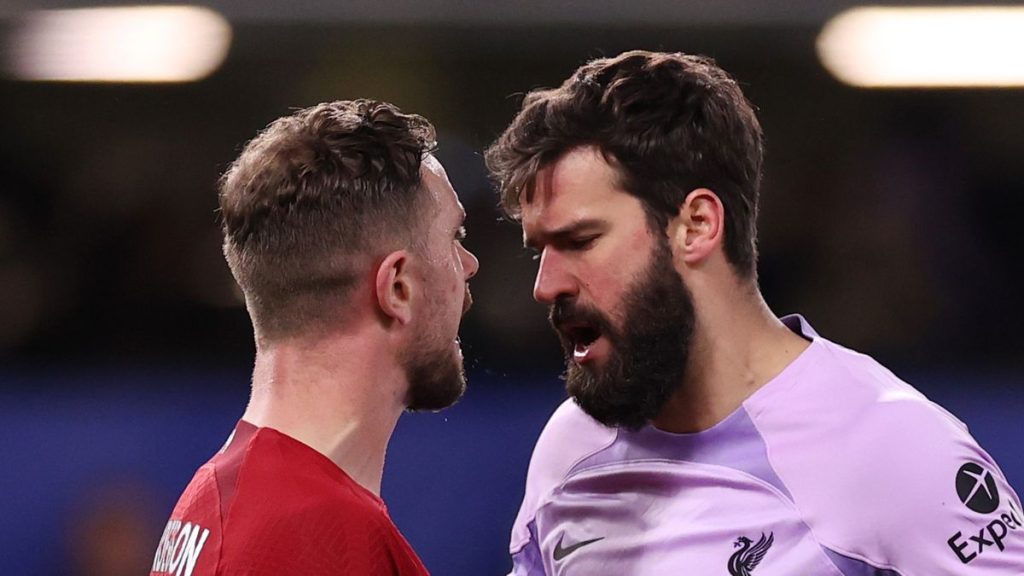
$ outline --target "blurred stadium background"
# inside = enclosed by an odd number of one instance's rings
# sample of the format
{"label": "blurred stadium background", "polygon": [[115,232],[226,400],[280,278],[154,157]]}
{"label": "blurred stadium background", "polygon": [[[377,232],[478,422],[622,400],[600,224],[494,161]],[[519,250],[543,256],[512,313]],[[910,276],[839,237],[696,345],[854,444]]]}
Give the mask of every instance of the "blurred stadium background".
{"label": "blurred stadium background", "polygon": [[433,573],[443,575],[499,574],[508,569],[506,545],[534,439],[562,396],[558,346],[530,292],[535,264],[521,248],[518,228],[500,218],[480,154],[512,117],[525,90],[557,84],[587,59],[639,48],[706,53],[737,77],[760,112],[768,147],[761,225],[761,282],[776,313],[801,312],[828,338],[871,354],[965,421],[1019,491],[1023,488],[1024,324],[1021,218],[1024,209],[1024,89],[863,89],[843,85],[823,67],[814,45],[824,23],[853,2],[820,0],[767,3],[756,0],[593,2],[325,1],[220,0],[208,2],[231,26],[230,46],[223,64],[203,79],[185,83],[58,82],[19,79],[26,23],[36,9],[86,7],[85,1],[6,0],[0,7],[0,38],[5,66],[0,83],[0,313],[0,553],[7,574],[145,574],[166,516],[195,469],[218,449],[244,408],[253,347],[248,320],[220,254],[214,183],[244,142],[275,117],[321,101],[362,96],[387,100],[430,118],[439,129],[440,156],[469,213],[469,245],[482,262],[472,286],[476,302],[462,329],[472,387],[463,402],[444,414],[404,416],[389,451],[383,491],[393,516]]}

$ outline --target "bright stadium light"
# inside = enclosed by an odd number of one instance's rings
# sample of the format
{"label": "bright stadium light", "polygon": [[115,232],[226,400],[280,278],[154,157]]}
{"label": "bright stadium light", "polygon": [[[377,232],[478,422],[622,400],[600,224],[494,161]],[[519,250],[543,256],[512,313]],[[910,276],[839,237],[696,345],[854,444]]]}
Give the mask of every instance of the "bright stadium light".
{"label": "bright stadium light", "polygon": [[226,57],[231,38],[231,27],[225,19],[210,9],[191,6],[139,6],[38,11],[29,13],[21,20],[12,37],[9,67],[15,77],[26,80],[102,82],[183,82],[201,79],[216,70]]}
{"label": "bright stadium light", "polygon": [[845,83],[863,87],[1003,87],[1024,86],[1024,7],[967,6],[961,7],[862,7],[844,11],[826,24],[816,41],[819,58],[831,73]]}

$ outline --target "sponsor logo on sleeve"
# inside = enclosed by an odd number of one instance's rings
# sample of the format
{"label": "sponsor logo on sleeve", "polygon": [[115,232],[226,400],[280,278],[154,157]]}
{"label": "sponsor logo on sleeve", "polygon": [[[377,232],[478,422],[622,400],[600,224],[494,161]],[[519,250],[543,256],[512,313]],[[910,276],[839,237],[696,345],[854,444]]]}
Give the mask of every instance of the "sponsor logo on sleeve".
{"label": "sponsor logo on sleeve", "polygon": [[191,576],[210,531],[190,522],[182,524],[181,520],[171,519],[166,526],[157,549],[151,571],[157,574],[165,574],[177,576]]}
{"label": "sponsor logo on sleeve", "polygon": [[[985,523],[968,529],[965,536],[964,531],[958,531],[946,541],[949,546],[963,564],[969,564],[983,554],[994,548],[1002,552],[1005,548],[1004,539],[1013,531],[1019,530],[1023,525],[1021,512],[1015,508],[1012,499],[1007,499],[1007,508],[995,518]],[[1000,503],[1000,497],[993,474],[987,469],[973,462],[969,462],[961,466],[956,477],[956,490],[961,502],[969,509],[979,514],[988,515],[996,512]]]}
{"label": "sponsor logo on sleeve", "polygon": [[740,536],[734,543],[734,547],[740,548],[731,557],[728,565],[728,569],[731,576],[750,576],[753,571],[759,564],[773,543],[773,532],[766,537],[762,532],[759,542],[755,543],[750,539],[744,536]]}
{"label": "sponsor logo on sleeve", "polygon": [[960,500],[970,509],[981,514],[988,514],[994,512],[998,507],[1000,500],[994,477],[988,470],[973,462],[968,462],[961,466],[956,477],[956,488]]}

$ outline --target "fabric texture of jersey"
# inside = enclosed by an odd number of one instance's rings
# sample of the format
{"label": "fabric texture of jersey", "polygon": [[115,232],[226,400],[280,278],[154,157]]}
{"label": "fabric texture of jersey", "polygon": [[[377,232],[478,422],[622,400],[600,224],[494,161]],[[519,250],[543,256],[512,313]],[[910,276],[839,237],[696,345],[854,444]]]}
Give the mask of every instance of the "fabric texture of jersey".
{"label": "fabric texture of jersey", "polygon": [[510,546],[514,576],[619,574],[638,575],[720,574],[734,576],[925,576],[952,575],[1003,576],[1024,574],[1024,529],[1020,501],[991,457],[982,450],[959,421],[870,358],[820,338],[800,316],[783,318],[787,326],[812,341],[801,355],[718,425],[696,434],[671,434],[649,426],[634,432],[603,427],[568,400],[556,411],[540,436],[531,461],[524,500],[513,528]]}
{"label": "fabric texture of jersey", "polygon": [[259,428],[241,420],[222,450],[198,470],[178,502],[165,529],[153,563],[151,576],[260,575],[302,574],[307,575],[426,575],[426,569],[390,519],[382,500],[358,484],[326,457],[299,441],[270,428]]}

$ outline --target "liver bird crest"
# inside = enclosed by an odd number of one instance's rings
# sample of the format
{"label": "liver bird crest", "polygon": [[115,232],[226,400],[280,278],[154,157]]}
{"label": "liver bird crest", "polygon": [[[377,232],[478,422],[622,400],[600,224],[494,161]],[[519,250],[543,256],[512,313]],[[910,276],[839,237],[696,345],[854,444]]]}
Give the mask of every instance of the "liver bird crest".
{"label": "liver bird crest", "polygon": [[735,541],[734,546],[740,548],[731,556],[728,569],[731,576],[751,576],[752,571],[756,568],[763,558],[773,542],[773,533],[770,533],[767,537],[762,533],[759,540],[755,545],[750,538],[742,536]]}

